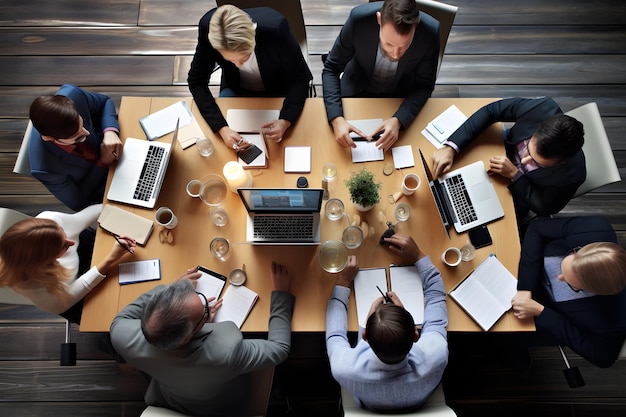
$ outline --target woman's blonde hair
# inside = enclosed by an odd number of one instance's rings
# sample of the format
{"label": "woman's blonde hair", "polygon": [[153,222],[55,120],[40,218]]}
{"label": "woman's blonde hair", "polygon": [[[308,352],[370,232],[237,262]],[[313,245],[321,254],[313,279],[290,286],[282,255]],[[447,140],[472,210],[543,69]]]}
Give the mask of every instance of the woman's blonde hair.
{"label": "woman's blonde hair", "polygon": [[610,242],[599,242],[586,245],[575,253],[572,262],[572,269],[581,283],[584,289],[595,294],[604,295],[616,294],[622,291],[626,286],[626,252],[620,245]]}
{"label": "woman's blonde hair", "polygon": [[33,218],[19,221],[10,227],[0,239],[0,286],[8,287],[45,288],[49,292],[56,295],[65,291],[65,282],[70,278],[69,271],[58,262],[57,258],[65,246],[65,235],[61,227],[54,220]]}
{"label": "woman's blonde hair", "polygon": [[224,5],[217,8],[210,20],[208,35],[208,39],[212,47],[217,50],[226,50],[234,52],[251,53],[255,47],[255,25],[248,14],[242,10],[232,5]]}

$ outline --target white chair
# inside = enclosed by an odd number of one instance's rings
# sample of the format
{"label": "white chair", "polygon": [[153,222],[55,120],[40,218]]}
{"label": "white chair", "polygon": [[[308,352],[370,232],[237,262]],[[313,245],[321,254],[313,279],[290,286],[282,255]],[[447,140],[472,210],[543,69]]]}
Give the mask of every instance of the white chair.
{"label": "white chair", "polygon": [[[249,403],[243,413],[239,417],[264,417],[267,412],[270,397],[273,378],[275,367],[260,369],[250,374],[252,393]],[[167,408],[152,406],[148,406],[142,413],[140,417],[186,417],[187,415],[181,413]]]}
{"label": "white chair", "polygon": [[[407,413],[403,413],[397,414],[404,416],[437,417],[456,417],[454,410],[447,405],[445,401],[445,396],[441,382],[436,389],[431,395],[423,406],[414,411]],[[341,390],[341,401],[345,417],[357,417],[382,415],[375,412],[358,407],[351,393],[342,387]]]}
{"label": "white chair", "polygon": [[34,129],[31,121],[29,120],[20,148],[14,167],[13,172],[19,174],[27,176],[31,176],[31,167],[29,157],[29,143],[36,131]]}
{"label": "white chair", "polygon": [[[440,22],[440,48],[437,72],[438,75],[451,29],[453,25],[458,8],[457,6],[447,4],[432,0],[415,0],[419,6],[420,10],[428,14]],[[370,0],[371,2],[380,0]]]}
{"label": "white chair", "polygon": [[585,140],[583,147],[583,151],[586,159],[586,169],[587,173],[585,182],[579,187],[575,195],[577,197],[592,190],[611,183],[621,181],[621,179],[614,156],[611,149],[610,143],[605,131],[597,105],[594,101],[579,107],[565,113],[583,123],[585,132],[584,136]]}

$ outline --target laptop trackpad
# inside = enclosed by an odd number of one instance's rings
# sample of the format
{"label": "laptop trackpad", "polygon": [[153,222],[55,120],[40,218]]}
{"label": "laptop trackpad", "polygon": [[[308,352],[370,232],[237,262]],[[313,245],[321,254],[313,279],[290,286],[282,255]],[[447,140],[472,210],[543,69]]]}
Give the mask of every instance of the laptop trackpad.
{"label": "laptop trackpad", "polygon": [[470,188],[470,194],[473,202],[476,203],[489,200],[493,195],[493,187],[490,183],[486,182],[482,182],[474,185]]}

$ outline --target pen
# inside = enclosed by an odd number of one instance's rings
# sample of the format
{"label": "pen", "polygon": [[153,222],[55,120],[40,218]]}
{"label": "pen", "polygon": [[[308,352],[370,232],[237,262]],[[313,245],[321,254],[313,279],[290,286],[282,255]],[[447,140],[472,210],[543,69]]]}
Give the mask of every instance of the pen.
{"label": "pen", "polygon": [[391,299],[390,299],[386,293],[383,293],[379,286],[376,286],[376,287],[383,297],[386,303],[392,303]]}
{"label": "pen", "polygon": [[384,133],[384,129],[382,130],[381,130],[372,136],[373,141],[374,140],[378,140],[383,133]]}
{"label": "pen", "polygon": [[123,244],[119,238],[119,236],[113,233],[112,234],[118,244],[124,248],[124,249],[130,253],[133,253],[128,246],[127,247],[124,243]]}

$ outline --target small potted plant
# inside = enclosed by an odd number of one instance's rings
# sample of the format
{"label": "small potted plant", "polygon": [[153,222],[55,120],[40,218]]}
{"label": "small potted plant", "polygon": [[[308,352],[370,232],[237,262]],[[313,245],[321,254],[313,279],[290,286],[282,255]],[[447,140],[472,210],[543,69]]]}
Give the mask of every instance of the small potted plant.
{"label": "small potted plant", "polygon": [[352,172],[350,178],[344,181],[345,184],[348,188],[351,200],[359,211],[367,211],[380,201],[379,191],[381,183],[376,181],[373,173],[364,168],[358,172]]}

